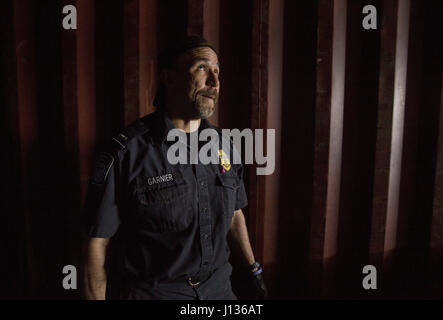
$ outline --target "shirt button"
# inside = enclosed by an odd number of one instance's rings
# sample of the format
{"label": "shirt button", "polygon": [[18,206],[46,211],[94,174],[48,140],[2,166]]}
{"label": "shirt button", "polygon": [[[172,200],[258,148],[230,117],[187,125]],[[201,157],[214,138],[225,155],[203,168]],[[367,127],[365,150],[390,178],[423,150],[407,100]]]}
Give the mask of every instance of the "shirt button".
{"label": "shirt button", "polygon": [[203,188],[205,186],[205,182],[203,181],[200,182],[200,183]]}
{"label": "shirt button", "polygon": [[201,211],[206,212],[207,210],[207,208],[205,207],[201,209],[203,210]]}
{"label": "shirt button", "polygon": [[208,239],[209,238],[208,234],[206,234],[202,237],[204,237],[204,239]]}

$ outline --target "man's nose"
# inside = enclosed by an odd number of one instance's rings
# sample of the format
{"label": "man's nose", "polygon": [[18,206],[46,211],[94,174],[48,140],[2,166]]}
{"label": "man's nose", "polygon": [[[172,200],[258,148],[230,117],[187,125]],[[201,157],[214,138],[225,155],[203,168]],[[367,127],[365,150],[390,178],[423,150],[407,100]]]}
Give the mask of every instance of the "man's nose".
{"label": "man's nose", "polygon": [[209,86],[214,87],[218,87],[219,83],[218,75],[214,72],[213,71],[209,71],[209,72],[206,83]]}

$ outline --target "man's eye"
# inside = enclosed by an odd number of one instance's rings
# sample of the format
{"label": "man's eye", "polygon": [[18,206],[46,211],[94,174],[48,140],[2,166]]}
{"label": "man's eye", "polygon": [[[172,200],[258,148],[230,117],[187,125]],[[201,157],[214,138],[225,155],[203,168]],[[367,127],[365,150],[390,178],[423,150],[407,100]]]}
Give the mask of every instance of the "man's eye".
{"label": "man's eye", "polygon": [[206,70],[206,67],[203,65],[199,65],[198,68],[198,70]]}

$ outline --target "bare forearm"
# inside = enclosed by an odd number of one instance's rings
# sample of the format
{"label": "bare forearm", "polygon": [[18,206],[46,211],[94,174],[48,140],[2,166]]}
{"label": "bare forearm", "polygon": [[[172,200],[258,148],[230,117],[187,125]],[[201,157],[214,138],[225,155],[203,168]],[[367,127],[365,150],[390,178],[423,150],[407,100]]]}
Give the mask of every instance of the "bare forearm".
{"label": "bare forearm", "polygon": [[255,259],[249,238],[244,215],[241,210],[234,211],[234,216],[231,225],[230,229],[231,239],[234,241],[235,245],[239,247],[240,251],[246,262],[249,265],[255,262]]}
{"label": "bare forearm", "polygon": [[105,243],[98,243],[91,241],[88,247],[88,253],[85,269],[84,279],[85,285],[85,298],[89,300],[105,300],[106,294],[106,285],[107,281],[105,268],[106,246],[107,242]]}
{"label": "bare forearm", "polygon": [[104,300],[106,293],[106,273],[104,267],[99,266],[94,264],[88,264],[85,276],[85,296],[87,300]]}

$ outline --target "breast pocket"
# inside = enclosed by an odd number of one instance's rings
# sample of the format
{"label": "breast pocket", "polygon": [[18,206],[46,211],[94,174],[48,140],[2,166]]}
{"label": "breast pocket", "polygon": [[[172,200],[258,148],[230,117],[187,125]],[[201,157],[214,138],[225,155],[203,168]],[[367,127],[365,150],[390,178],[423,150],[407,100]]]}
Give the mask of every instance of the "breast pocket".
{"label": "breast pocket", "polygon": [[217,173],[217,178],[218,184],[222,195],[223,209],[223,215],[229,218],[232,218],[235,208],[236,201],[237,197],[237,191],[239,187],[239,181],[237,177],[232,175],[223,174]]}
{"label": "breast pocket", "polygon": [[143,176],[137,177],[135,182],[136,212],[135,224],[137,229],[158,233],[175,231],[180,231],[186,229],[192,221],[194,204],[191,188],[180,175],[174,175],[172,180],[158,183],[152,183],[152,178]]}

